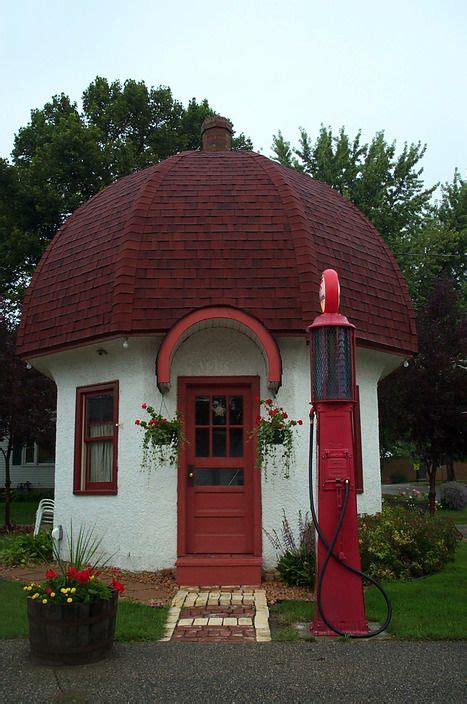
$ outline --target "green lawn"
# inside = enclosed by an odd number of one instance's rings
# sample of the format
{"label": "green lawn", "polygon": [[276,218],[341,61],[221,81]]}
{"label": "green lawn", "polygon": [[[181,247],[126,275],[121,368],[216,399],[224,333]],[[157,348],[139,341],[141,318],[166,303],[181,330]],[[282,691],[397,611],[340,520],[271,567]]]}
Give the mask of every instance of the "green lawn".
{"label": "green lawn", "polygon": [[[400,639],[435,639],[458,640],[467,639],[467,543],[463,542],[457,550],[455,562],[449,564],[440,572],[431,576],[409,582],[389,583],[385,587],[393,604],[393,618],[389,631]],[[365,596],[367,616],[371,620],[381,621],[384,617],[384,611],[375,589],[371,588]]]}
{"label": "green lawn", "polygon": [[467,508],[459,510],[453,510],[441,509],[436,512],[436,515],[440,517],[447,518],[451,519],[455,524],[467,524]]}
{"label": "green lawn", "polygon": [[[25,502],[13,502],[11,505],[11,512],[12,522],[19,525],[31,525],[35,523],[35,517],[39,502],[39,498],[37,500]],[[4,513],[5,507],[4,502],[0,502],[0,524],[4,525]]]}
{"label": "green lawn", "polygon": [[[467,543],[463,542],[458,548],[455,562],[449,564],[439,573],[420,579],[407,582],[388,583],[384,585],[393,605],[393,619],[388,630],[395,638],[409,640],[461,640],[467,638]],[[294,628],[294,623],[309,623],[312,619],[313,605],[308,602],[285,601],[270,608],[271,618],[271,628],[273,640],[298,640],[299,632]],[[384,601],[375,588],[370,588],[365,594],[366,612],[368,620],[382,622],[385,617]]]}
{"label": "green lawn", "polygon": [[[164,607],[150,607],[139,603],[121,600],[118,607],[116,630],[116,640],[125,641],[146,640],[150,641],[159,640],[163,634],[168,608]],[[21,585],[15,582],[0,581],[0,639],[19,638],[28,638],[28,633],[26,610],[26,597]]]}

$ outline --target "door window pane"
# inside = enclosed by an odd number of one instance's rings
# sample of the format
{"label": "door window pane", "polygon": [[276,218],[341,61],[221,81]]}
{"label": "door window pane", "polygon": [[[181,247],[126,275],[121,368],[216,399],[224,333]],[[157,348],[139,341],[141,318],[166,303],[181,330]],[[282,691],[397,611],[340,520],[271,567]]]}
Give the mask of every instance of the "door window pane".
{"label": "door window pane", "polygon": [[240,486],[244,484],[244,478],[243,469],[239,468],[197,468],[194,470],[193,485],[198,486]]}
{"label": "door window pane", "polygon": [[207,396],[201,396],[195,398],[195,425],[209,425],[209,406],[210,398]]}
{"label": "door window pane", "polygon": [[230,428],[230,457],[243,457],[243,428]]}
{"label": "door window pane", "polygon": [[226,423],[227,408],[226,407],[226,396],[214,396],[212,402],[212,425],[225,425]]}
{"label": "door window pane", "polygon": [[195,432],[195,455],[198,457],[209,457],[209,432],[210,432],[208,428],[197,428]]}
{"label": "door window pane", "polygon": [[234,396],[229,398],[229,420],[230,424],[235,425],[243,425],[243,396]]}
{"label": "door window pane", "polygon": [[217,457],[225,457],[227,454],[226,443],[227,437],[225,428],[213,428],[212,442],[213,444],[212,452],[212,456]]}

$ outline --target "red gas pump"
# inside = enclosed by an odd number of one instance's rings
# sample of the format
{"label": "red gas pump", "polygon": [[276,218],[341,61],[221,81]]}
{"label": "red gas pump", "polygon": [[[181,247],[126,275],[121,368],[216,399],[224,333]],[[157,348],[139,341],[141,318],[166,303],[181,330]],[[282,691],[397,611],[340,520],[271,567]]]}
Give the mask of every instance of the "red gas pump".
{"label": "red gas pump", "polygon": [[[359,638],[377,635],[387,626],[391,618],[391,607],[387,596],[380,587],[388,607],[388,617],[382,627],[369,634],[364,608],[362,577],[358,536],[354,452],[353,410],[355,403],[355,361],[356,351],[355,328],[339,311],[340,290],[338,276],[333,269],[323,271],[320,288],[321,313],[308,329],[310,336],[312,401],[310,443],[310,494],[312,513],[318,535],[315,599],[316,603],[315,614],[310,630],[316,635],[347,635]],[[313,499],[312,477],[313,415],[317,418],[317,455],[318,459],[317,488],[318,516],[315,510]]]}

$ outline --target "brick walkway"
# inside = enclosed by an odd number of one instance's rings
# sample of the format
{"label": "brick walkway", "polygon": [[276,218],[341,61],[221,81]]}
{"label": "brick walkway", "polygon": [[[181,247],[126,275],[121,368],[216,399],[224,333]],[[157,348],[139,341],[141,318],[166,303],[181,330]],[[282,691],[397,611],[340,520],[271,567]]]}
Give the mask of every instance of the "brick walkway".
{"label": "brick walkway", "polygon": [[186,587],[180,589],[172,601],[166,625],[164,641],[174,640],[184,642],[265,642],[271,640],[268,619],[269,613],[264,590],[246,587],[211,587],[204,589]]}

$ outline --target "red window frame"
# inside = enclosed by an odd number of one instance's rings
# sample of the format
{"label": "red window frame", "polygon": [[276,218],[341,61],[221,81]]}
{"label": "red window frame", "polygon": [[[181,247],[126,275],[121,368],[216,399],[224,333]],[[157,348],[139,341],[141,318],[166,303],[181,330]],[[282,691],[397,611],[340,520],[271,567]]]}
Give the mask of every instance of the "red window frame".
{"label": "red window frame", "polygon": [[[119,398],[119,381],[114,381],[90,386],[78,387],[76,390],[75,441],[74,464],[74,475],[73,494],[78,495],[114,495],[118,493],[117,485],[118,467],[118,420]],[[100,395],[106,392],[111,392],[114,400],[113,409],[113,435],[90,439],[84,437],[86,399],[94,395]],[[108,482],[89,482],[87,478],[88,470],[87,450],[84,471],[85,475],[83,480],[83,444],[103,440],[112,440],[113,446],[112,480]]]}

